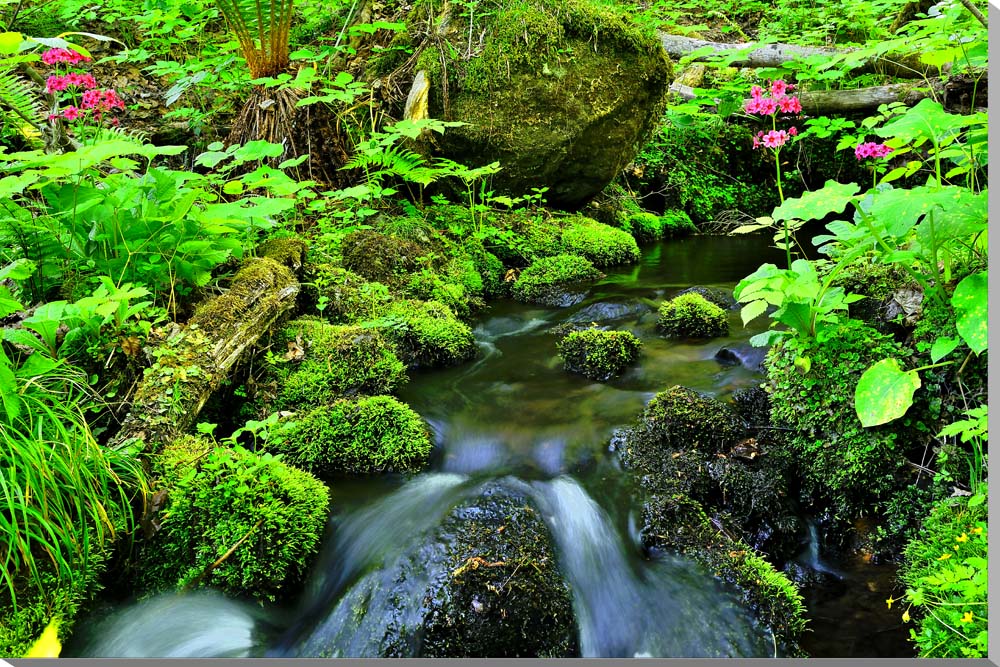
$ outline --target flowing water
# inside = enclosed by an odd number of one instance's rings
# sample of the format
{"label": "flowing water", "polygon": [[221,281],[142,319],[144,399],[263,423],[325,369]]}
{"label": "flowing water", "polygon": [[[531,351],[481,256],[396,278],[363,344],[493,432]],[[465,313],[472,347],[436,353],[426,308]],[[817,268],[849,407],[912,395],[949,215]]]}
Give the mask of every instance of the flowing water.
{"label": "flowing water", "polygon": [[[655,333],[656,305],[687,287],[698,285],[731,288],[765,261],[782,261],[761,237],[693,237],[646,247],[639,263],[614,270],[591,288],[584,301],[569,308],[546,308],[505,301],[494,303],[479,319],[474,332],[481,352],[474,362],[455,368],[416,374],[399,395],[430,423],[436,444],[430,471],[407,481],[395,479],[334,484],[331,535],[295,608],[262,620],[260,612],[214,596],[165,597],[137,605],[97,628],[84,630],[78,654],[93,656],[135,655],[353,657],[376,655],[384,627],[419,627],[422,592],[433,571],[414,571],[405,555],[425,550],[427,564],[443,546],[428,537],[454,505],[475,496],[489,479],[506,478],[535,500],[552,535],[561,569],[572,591],[583,656],[772,656],[774,641],[738,604],[736,595],[690,561],[664,554],[646,555],[640,548],[629,480],[607,448],[612,431],[631,422],[655,393],[677,383],[719,398],[761,380],[756,370],[715,359],[721,347],[733,348],[736,358],[756,360],[746,341],[767,326],[763,319],[744,329],[736,310],[730,311],[730,336],[698,343],[668,341]],[[602,384],[563,371],[557,355],[558,326],[567,322],[591,323],[634,332],[643,342],[641,362],[620,377]],[[173,642],[144,642],[164,613],[171,617]],[[209,632],[202,620],[208,616],[219,620]],[[415,654],[417,641],[401,650]]]}

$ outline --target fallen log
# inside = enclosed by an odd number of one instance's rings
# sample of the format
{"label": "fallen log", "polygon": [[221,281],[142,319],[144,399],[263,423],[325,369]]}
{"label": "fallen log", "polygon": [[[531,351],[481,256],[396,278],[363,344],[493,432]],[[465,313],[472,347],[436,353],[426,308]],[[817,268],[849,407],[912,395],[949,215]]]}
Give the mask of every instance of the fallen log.
{"label": "fallen log", "polygon": [[[802,46],[780,43],[765,44],[753,49],[753,44],[742,43],[732,44],[708,41],[664,33],[660,33],[660,41],[665,51],[671,58],[680,59],[702,48],[710,47],[713,53],[695,57],[694,62],[707,61],[717,56],[751,49],[746,54],[731,63],[734,67],[779,67],[789,62],[818,55],[832,58],[844,56],[859,49],[850,48],[838,49]],[[919,54],[888,54],[872,58],[852,70],[852,74],[879,73],[898,78],[918,78],[939,76],[942,72],[939,68],[922,63]]]}
{"label": "fallen log", "polygon": [[294,308],[300,287],[295,271],[302,267],[306,245],[298,240],[284,240],[279,244],[262,247],[260,257],[248,261],[233,278],[227,293],[208,300],[198,307],[186,326],[180,327],[158,345],[153,353],[156,361],[148,368],[132,400],[132,408],[107,446],[114,448],[140,445],[144,452],[155,452],[193,426],[203,406],[248,349]]}

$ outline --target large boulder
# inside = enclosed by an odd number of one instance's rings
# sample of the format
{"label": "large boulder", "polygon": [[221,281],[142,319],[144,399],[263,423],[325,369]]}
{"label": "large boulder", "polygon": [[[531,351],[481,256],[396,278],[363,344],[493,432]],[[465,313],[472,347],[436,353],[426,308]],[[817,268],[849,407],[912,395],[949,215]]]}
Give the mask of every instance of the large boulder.
{"label": "large boulder", "polygon": [[456,3],[422,0],[411,10],[408,29],[413,47],[422,48],[415,67],[430,79],[429,117],[468,123],[448,131],[439,139],[441,154],[465,165],[482,166],[498,160],[503,171],[493,177],[494,189],[519,195],[544,186],[549,205],[569,209],[578,208],[599,192],[630,162],[658,119],[673,70],[653,32],[638,28],[626,14],[591,0],[490,0],[480,3],[472,17]]}

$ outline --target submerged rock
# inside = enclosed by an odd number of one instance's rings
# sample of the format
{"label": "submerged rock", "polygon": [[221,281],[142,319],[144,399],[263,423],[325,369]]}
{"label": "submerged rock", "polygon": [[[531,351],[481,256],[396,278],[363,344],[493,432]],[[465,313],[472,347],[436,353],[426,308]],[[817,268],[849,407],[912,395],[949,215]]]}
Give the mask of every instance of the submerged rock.
{"label": "submerged rock", "polygon": [[716,354],[714,358],[721,364],[728,366],[742,366],[750,370],[757,371],[763,371],[763,363],[767,354],[768,348],[760,347],[756,347],[746,344],[741,345],[727,346],[720,349]]}

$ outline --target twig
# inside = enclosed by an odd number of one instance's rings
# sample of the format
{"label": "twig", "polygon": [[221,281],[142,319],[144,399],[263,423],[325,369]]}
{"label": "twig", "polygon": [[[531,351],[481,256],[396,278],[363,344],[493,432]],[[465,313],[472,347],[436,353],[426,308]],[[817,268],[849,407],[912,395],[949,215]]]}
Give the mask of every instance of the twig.
{"label": "twig", "polygon": [[230,557],[250,536],[254,531],[262,525],[264,519],[263,517],[252,527],[234,544],[221,556],[211,564],[193,581],[184,587],[185,592],[195,587],[217,567]]}
{"label": "twig", "polygon": [[978,8],[974,6],[971,0],[960,0],[961,3],[984,27],[988,28],[988,23],[986,18]]}

